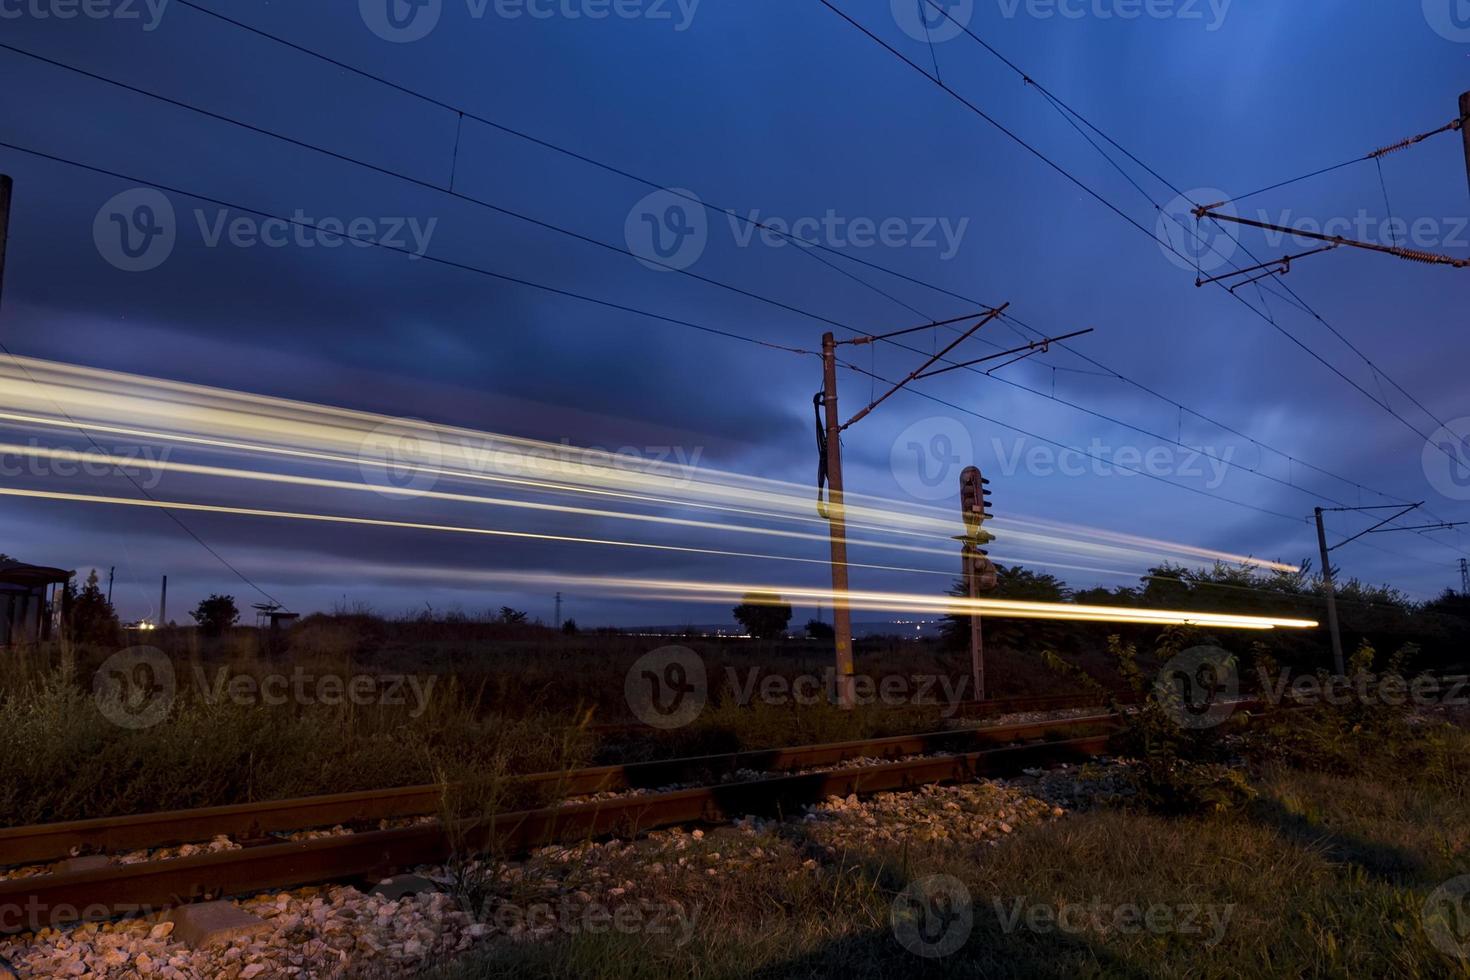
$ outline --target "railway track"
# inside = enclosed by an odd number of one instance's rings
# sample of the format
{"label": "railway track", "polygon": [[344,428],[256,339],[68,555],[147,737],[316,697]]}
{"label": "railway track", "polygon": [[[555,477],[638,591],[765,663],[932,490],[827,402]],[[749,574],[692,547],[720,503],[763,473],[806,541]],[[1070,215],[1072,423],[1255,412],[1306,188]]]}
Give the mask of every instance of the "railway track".
{"label": "railway track", "polygon": [[[598,793],[645,790],[587,802],[564,802],[474,818],[286,842],[273,835],[325,826],[363,826],[385,820],[438,814],[445,787],[430,785],[0,830],[0,866],[39,864],[76,853],[142,850],[227,835],[242,846],[234,850],[0,880],[0,935],[125,914],[149,913],[192,901],[344,881],[380,880],[415,866],[444,863],[456,849],[507,856],[548,844],[611,836],[629,837],[662,827],[693,823],[717,824],[743,816],[782,816],[832,796],[861,795],[1013,773],[1026,768],[1084,761],[1107,752],[1118,715],[1097,712],[1080,717],[534,774],[510,780],[519,788],[564,800]],[[704,782],[692,788],[658,789],[687,782]],[[1260,700],[1238,701],[1241,708],[1261,707]],[[860,766],[841,766],[856,759],[869,760]],[[744,779],[748,770],[770,775]]]}
{"label": "railway track", "polygon": [[[864,794],[1015,772],[1028,767],[1084,760],[1106,752],[1116,716],[1103,714],[1083,718],[749,752],[531,775],[519,781],[568,797],[727,776],[753,769],[775,775],[577,803],[561,803],[455,822],[449,828],[438,822],[297,841],[280,841],[272,832],[437,813],[444,789],[430,786],[0,830],[0,862],[9,865],[55,860],[77,849],[99,851],[133,850],[226,834],[244,845],[234,850],[0,880],[0,933],[159,910],[197,900],[348,880],[378,880],[414,866],[444,863],[456,846],[484,853],[513,854],[547,844],[610,836],[628,837],[662,827],[691,823],[717,824],[746,815],[779,816],[834,795]],[[899,760],[840,769],[841,763],[858,758]]]}

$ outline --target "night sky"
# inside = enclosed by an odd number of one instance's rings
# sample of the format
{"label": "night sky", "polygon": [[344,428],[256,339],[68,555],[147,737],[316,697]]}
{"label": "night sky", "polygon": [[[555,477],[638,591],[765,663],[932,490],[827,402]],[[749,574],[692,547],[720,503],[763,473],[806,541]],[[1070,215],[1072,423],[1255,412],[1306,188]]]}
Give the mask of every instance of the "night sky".
{"label": "night sky", "polygon": [[[1424,447],[1443,421],[1470,433],[1464,383],[1467,271],[1348,249],[1300,260],[1284,280],[1238,291],[1280,330],[1167,254],[1152,235],[1175,192],[1091,133],[1126,168],[1126,178],[1040,93],[966,35],[925,44],[907,0],[833,3],[1146,228],[1146,235],[816,0],[541,0],[531,3],[435,0],[417,13],[401,0],[299,4],[200,0],[200,5],[438,100],[759,221],[797,222],[835,250],[1009,312],[1040,333],[1095,332],[995,373],[950,372],[896,396],[848,432],[843,446],[852,490],[953,509],[956,494],[915,481],[908,445],[954,448],[993,478],[997,515],[1022,515],[1292,562],[1315,556],[1314,504],[1426,500],[1427,510],[1402,523],[1470,519],[1470,471]],[[586,446],[671,453],[702,466],[810,484],[815,466],[811,397],[821,384],[817,359],[599,306],[378,248],[229,239],[233,212],[180,191],[311,222],[363,219],[410,250],[765,341],[811,351],[831,325],[538,227],[432,188],[455,191],[625,249],[645,234],[650,188],[341,69],[178,3],[100,3],[71,19],[66,0],[0,0],[0,42],[410,177],[417,185],[1,49],[0,141],[117,173],[113,177],[0,146],[0,170],[15,178],[0,339],[15,354]],[[1387,4],[974,0],[950,5],[972,30],[1179,189],[1205,204],[1332,165],[1449,122],[1470,79],[1470,36],[1444,0]],[[821,583],[822,567],[764,569],[759,562],[193,514],[186,521],[215,550],[295,611],[363,602],[381,611],[518,606],[549,620],[551,592],[473,577],[507,570]],[[155,614],[158,576],[169,574],[171,619],[213,590],[260,598],[158,511],[0,499],[0,551],[42,564],[117,570],[116,602],[124,619]],[[862,331],[879,332],[977,311],[977,303],[766,237],[723,215],[692,209],[708,227],[690,271]],[[1359,164],[1239,202],[1239,213],[1282,224],[1347,220],[1343,233],[1385,242],[1387,214],[1417,224],[1414,248],[1470,258],[1466,172],[1458,133],[1383,158]],[[1426,598],[1454,584],[1470,534],[1379,534],[1335,553],[1346,572]],[[142,272],[116,267],[93,229],[115,195],[148,184],[168,187],[176,240],[165,261]],[[610,600],[568,590],[565,613],[584,623],[722,622],[726,609]],[[7,459],[3,484],[133,496],[118,476],[61,478]],[[205,487],[165,475],[158,495],[251,504],[263,490]],[[896,379],[923,358],[882,344],[850,352],[862,368]],[[976,358],[1036,337],[997,321],[956,352]],[[1050,441],[1153,468],[1159,481],[1071,457],[1059,473]],[[434,518],[430,503],[333,501],[333,511]],[[1243,229],[1239,242],[1262,260],[1314,247]],[[1247,436],[1232,435],[1102,372],[1078,352]],[[842,405],[854,412],[882,386],[844,371]],[[6,440],[84,447],[78,434],[5,429]],[[1376,516],[1333,514],[1334,540],[1371,526]],[[1417,433],[1282,334],[1286,332],[1407,420]],[[1060,571],[1074,586],[1126,584],[1129,577]],[[905,338],[927,354],[954,337],[941,329]],[[1173,439],[1234,463],[1222,471],[1187,457]],[[859,586],[944,588],[865,572]],[[1363,486],[1340,482],[1257,445],[1259,441]],[[1051,399],[1061,399],[1163,437],[1164,442]],[[1293,307],[1287,285],[1327,322]],[[275,490],[267,506],[310,502]]]}

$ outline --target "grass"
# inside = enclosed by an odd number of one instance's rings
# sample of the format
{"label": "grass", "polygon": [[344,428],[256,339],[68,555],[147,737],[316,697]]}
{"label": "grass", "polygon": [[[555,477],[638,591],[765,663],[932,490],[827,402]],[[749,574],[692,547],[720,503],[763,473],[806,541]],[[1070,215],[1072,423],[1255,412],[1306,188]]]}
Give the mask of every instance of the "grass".
{"label": "grass", "polygon": [[[812,873],[792,878],[779,862],[764,873],[723,879],[704,896],[683,896],[702,911],[692,940],[680,947],[669,936],[572,934],[536,944],[502,944],[483,957],[446,968],[437,980],[522,976],[647,978],[658,977],[1099,977],[1470,976],[1470,970],[1433,946],[1420,923],[1425,899],[1437,885],[1470,869],[1465,850],[1470,820],[1463,798],[1422,787],[1407,800],[1370,779],[1278,770],[1261,777],[1258,802],[1237,813],[1207,818],[1175,818],[1109,809],[1077,814],[1026,830],[995,848],[935,846],[846,855]],[[960,878],[972,896],[973,928],[960,950],[940,959],[918,958],[900,945],[889,925],[890,904],[903,884],[937,871]],[[1059,910],[1071,906],[1075,915],[1135,905],[1182,924],[1192,917],[1200,932],[1033,929],[1026,924],[1030,908]]]}
{"label": "grass", "polygon": [[[631,722],[623,691],[626,672],[639,655],[676,640],[599,634],[565,635],[542,629],[467,621],[385,620],[368,615],[310,616],[272,650],[254,630],[237,630],[211,641],[190,630],[162,629],[147,638],[166,653],[178,677],[178,693],[162,722],[140,729],[120,728],[101,713],[93,695],[94,673],[114,650],[9,651],[0,679],[0,827],[426,783],[447,774],[476,783],[471,794],[500,806],[513,804],[500,786],[508,775],[584,765],[851,739],[944,727],[939,706],[893,709],[877,706],[846,713],[824,704],[738,704],[730,687],[770,675],[823,677],[829,656],[819,643],[684,639],[705,660],[711,679],[710,703],[692,726],[672,732],[651,731],[604,744],[582,729],[586,720]],[[238,703],[211,689],[220,676],[258,679],[299,669],[313,676],[408,674],[435,685],[422,715],[409,705],[264,704],[253,695]],[[885,674],[965,676],[969,668],[923,644],[868,640],[859,647],[859,666],[872,677]],[[1022,674],[1013,658],[996,655],[996,672]]]}
{"label": "grass", "polygon": [[17,825],[429,783],[445,775],[500,776],[583,765],[591,756],[592,740],[561,716],[501,713],[485,706],[474,693],[449,682],[433,692],[421,714],[408,706],[244,703],[208,697],[184,685],[161,721],[145,728],[122,728],[104,715],[92,693],[59,673],[47,671],[0,701],[0,825]]}

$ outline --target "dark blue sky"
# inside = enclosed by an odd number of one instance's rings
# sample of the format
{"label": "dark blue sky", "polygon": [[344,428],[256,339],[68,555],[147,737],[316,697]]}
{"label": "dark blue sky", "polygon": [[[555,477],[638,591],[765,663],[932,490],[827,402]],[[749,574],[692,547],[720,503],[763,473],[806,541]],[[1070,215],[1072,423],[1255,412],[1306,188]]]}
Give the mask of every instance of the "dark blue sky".
{"label": "dark blue sky", "polygon": [[[524,5],[444,0],[426,37],[393,43],[382,0],[314,5],[201,1],[202,5],[427,95],[762,221],[806,219],[832,248],[1009,311],[1046,334],[1096,328],[1071,346],[1142,384],[1249,436],[1227,434],[1061,350],[983,376],[954,371],[918,389],[992,421],[905,392],[849,431],[845,446],[852,489],[950,507],[915,482],[903,462],[907,444],[956,435],[995,482],[996,510],[1294,562],[1316,553],[1311,526],[1073,458],[1057,473],[1051,447],[1008,426],[1137,466],[1150,450],[1164,480],[1300,518],[1321,501],[1384,502],[1254,445],[1253,439],[1453,520],[1470,517],[1464,480],[1415,433],[1221,289],[1203,288],[1158,245],[815,0],[551,1]],[[171,191],[177,242],[157,268],[124,272],[99,250],[93,224],[114,194],[152,182],[281,215],[416,223],[429,254],[781,344],[813,348],[827,325],[378,173],[3,51],[2,140],[138,178],[121,180],[0,147],[0,166],[16,183],[0,336],[18,354],[585,445],[679,448],[709,466],[807,483],[814,465],[810,399],[820,382],[817,362],[372,248],[210,243],[221,208]],[[976,32],[1185,193],[1239,195],[1445,124],[1470,81],[1470,39],[1445,0],[1395,4],[976,0],[953,8]],[[557,154],[174,3],[95,5],[118,16],[59,18],[65,0],[4,0],[0,42],[440,186],[490,202],[622,247],[650,188]],[[787,573],[740,562],[438,538],[400,531],[288,526],[249,518],[197,514],[187,520],[210,544],[297,610],[360,600],[392,613],[426,602],[477,609],[509,602],[550,617],[550,597],[454,582],[456,567],[820,582],[821,568]],[[1438,419],[1464,432],[1467,272],[1343,249],[1301,261],[1284,282]],[[171,575],[174,618],[209,590],[258,598],[158,513],[6,499],[0,506],[0,550],[49,565],[117,567],[123,616],[151,614],[159,574]],[[1383,241],[1386,212],[1417,222],[1416,247],[1470,258],[1466,176],[1456,133],[1383,159],[1388,205],[1371,162],[1242,201],[1239,212],[1279,223],[1342,221]],[[868,332],[972,312],[973,304],[854,264],[841,267],[889,296],[707,211],[708,238],[690,270]],[[965,35],[928,45],[908,35],[904,3],[833,1],[848,13],[1152,231],[1156,209],[1033,89]],[[1426,597],[1456,582],[1470,534],[1379,536],[1338,552],[1346,571]],[[1248,301],[1427,436],[1440,426],[1322,324],[1277,296],[1241,290]],[[639,606],[570,595],[566,611],[584,621],[721,620],[724,610]],[[886,377],[908,372],[917,355],[880,346],[854,356]],[[1262,259],[1304,249],[1245,230],[1240,241]],[[1167,439],[1201,447],[1238,465],[1221,472],[1194,463]],[[1002,377],[1168,438],[1161,441],[1003,382]],[[844,406],[860,407],[872,383],[844,373]],[[1176,194],[1130,163],[1144,192],[1163,204]],[[1022,335],[998,322],[978,336],[1008,348]],[[70,490],[81,484],[20,474],[5,482]],[[134,495],[115,477],[90,481],[90,492]],[[888,240],[862,245],[862,222],[889,226]],[[1373,522],[1352,514],[1334,517],[1346,534]],[[1076,585],[1125,580],[1064,572]],[[1255,467],[1302,489],[1252,476]],[[395,581],[391,564],[421,570]]]}

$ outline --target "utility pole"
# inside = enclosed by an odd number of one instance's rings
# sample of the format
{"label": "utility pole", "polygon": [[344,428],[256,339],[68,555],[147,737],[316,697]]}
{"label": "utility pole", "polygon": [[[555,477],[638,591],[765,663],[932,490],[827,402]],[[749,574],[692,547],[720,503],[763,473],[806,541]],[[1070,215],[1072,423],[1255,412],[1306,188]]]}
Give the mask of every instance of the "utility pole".
{"label": "utility pole", "polygon": [[[823,387],[813,400],[818,409],[817,436],[819,455],[818,513],[829,521],[837,693],[840,708],[853,708],[853,662],[843,478],[841,456],[841,434],[911,382],[1016,354],[1006,365],[1037,352],[1046,352],[1050,344],[1092,332],[1091,328],[1032,342],[1017,348],[973,360],[929,369],[982,327],[1002,315],[1010,303],[981,314],[972,314],[873,336],[861,336],[838,341],[830,331],[822,337]],[[961,332],[957,338],[843,423],[838,413],[836,348],[838,344],[865,345],[920,331],[978,318],[977,322]],[[822,500],[822,482],[826,482],[827,498]]]}
{"label": "utility pole", "polygon": [[3,285],[6,249],[8,241],[8,232],[13,186],[12,178],[8,175],[0,174],[0,295],[3,295]]}
{"label": "utility pole", "polygon": [[109,568],[107,599],[109,607],[112,603],[113,587],[115,571],[115,566]]}
{"label": "utility pole", "polygon": [[854,665],[853,660],[850,610],[848,601],[849,587],[841,446],[841,427],[839,417],[836,366],[836,341],[832,331],[823,335],[823,399],[825,432],[826,478],[828,486],[827,517],[829,521],[836,679],[838,702],[841,707],[850,709],[854,703],[853,680]]}
{"label": "utility pole", "polygon": [[167,575],[163,575],[162,580],[160,602],[158,627],[161,628],[167,623],[166,614],[167,588]]}
{"label": "utility pole", "polygon": [[1465,92],[1459,98],[1459,111],[1460,127],[1464,143],[1467,172],[1467,179],[1470,179],[1470,92]]}
{"label": "utility pole", "polygon": [[1329,626],[1336,676],[1345,676],[1345,662],[1342,647],[1335,597],[1335,589],[1326,538],[1322,507],[1317,507],[1314,512],[1321,559],[1321,575],[1326,598]]}
{"label": "utility pole", "polygon": [[555,609],[554,626],[559,629],[562,625],[562,592],[557,592],[555,596]]}
{"label": "utility pole", "polygon": [[1462,585],[1462,595],[1470,596],[1470,560],[1463,558],[1460,561],[1460,569]]}
{"label": "utility pole", "polygon": [[[1342,547],[1368,534],[1402,531],[1416,531],[1448,529],[1464,525],[1468,522],[1439,522],[1431,524],[1408,526],[1389,526],[1397,519],[1423,506],[1423,502],[1404,505],[1385,505],[1361,507],[1314,508],[1322,566],[1322,575],[1326,596],[1335,667],[1339,677],[1346,674],[1335,600],[1335,590],[1329,558],[1329,552]],[[1350,537],[1329,548],[1326,543],[1323,514],[1329,512],[1364,512],[1377,510],[1395,510],[1393,514],[1369,528]]]}

